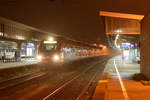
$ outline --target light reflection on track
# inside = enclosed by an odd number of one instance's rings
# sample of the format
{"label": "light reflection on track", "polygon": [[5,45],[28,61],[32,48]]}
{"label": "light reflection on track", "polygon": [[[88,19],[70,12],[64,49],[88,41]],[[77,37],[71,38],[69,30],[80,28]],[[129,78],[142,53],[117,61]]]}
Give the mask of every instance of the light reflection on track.
{"label": "light reflection on track", "polygon": [[[76,76],[70,80],[68,81],[64,84],[55,90],[51,93],[45,97],[44,96],[43,100],[47,100],[52,96],[56,94],[57,92],[62,91],[60,90],[64,88],[72,82],[80,77],[88,71],[92,69],[93,67],[99,63],[102,63],[106,61],[106,59],[105,59],[101,61],[97,63],[96,63],[85,70],[80,74]],[[94,76],[95,78],[98,72],[96,73],[95,73],[93,78],[92,78],[93,80]],[[76,99],[80,98],[80,96],[76,98]],[[90,83],[90,82],[89,81],[89,83]],[[87,84],[87,86],[88,86],[88,85]],[[82,92],[82,94],[83,94],[83,93]]]}

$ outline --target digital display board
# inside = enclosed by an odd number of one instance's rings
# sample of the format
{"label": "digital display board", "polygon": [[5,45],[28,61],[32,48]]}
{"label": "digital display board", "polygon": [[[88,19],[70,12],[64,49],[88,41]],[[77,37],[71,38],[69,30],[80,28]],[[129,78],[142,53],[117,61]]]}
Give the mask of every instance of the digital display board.
{"label": "digital display board", "polygon": [[44,41],[44,44],[57,44],[57,41]]}

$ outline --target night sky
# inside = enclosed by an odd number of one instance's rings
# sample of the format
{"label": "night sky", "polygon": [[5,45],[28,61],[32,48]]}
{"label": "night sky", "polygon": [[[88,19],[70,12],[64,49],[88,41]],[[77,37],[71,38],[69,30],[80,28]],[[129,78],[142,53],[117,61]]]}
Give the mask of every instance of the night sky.
{"label": "night sky", "polygon": [[99,11],[101,10],[110,11],[123,12],[128,13],[143,14],[147,13],[150,9],[150,0],[0,0],[0,16],[19,22],[48,32],[66,36],[80,41],[90,42],[94,43],[95,42],[106,44],[106,38],[104,32],[104,27],[103,22],[100,16],[99,15]]}

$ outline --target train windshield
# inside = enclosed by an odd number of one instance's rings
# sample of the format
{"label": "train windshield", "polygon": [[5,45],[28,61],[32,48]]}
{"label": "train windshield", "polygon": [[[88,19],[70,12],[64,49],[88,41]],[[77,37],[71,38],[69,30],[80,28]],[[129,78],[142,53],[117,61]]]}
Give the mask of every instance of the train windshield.
{"label": "train windshield", "polygon": [[42,50],[47,51],[55,51],[57,47],[57,45],[53,45],[47,44],[45,46],[44,44]]}
{"label": "train windshield", "polygon": [[57,43],[58,42],[54,43],[49,42],[51,43],[47,42],[44,41],[41,45],[40,48],[40,53],[42,53],[42,55],[50,55],[56,52],[57,48]]}

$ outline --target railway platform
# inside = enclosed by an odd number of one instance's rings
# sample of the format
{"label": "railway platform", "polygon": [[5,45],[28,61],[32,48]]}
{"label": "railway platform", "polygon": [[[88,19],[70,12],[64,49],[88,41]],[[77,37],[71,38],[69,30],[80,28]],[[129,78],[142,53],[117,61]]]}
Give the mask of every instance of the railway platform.
{"label": "railway platform", "polygon": [[[1,61],[0,62],[0,71],[2,69],[11,68],[24,66],[28,65],[37,64],[39,61],[37,59],[33,58],[22,58],[21,61],[17,62],[5,62],[5,63]],[[87,58],[89,58],[85,56],[83,57],[75,57],[71,58],[73,57],[68,57],[63,60],[62,62],[70,62],[76,60]]]}
{"label": "railway platform", "polygon": [[92,99],[93,100],[149,100],[150,98],[150,85],[144,85],[140,82],[142,81],[136,81],[133,79],[133,75],[136,73],[140,73],[140,65],[135,63],[129,63],[122,61],[122,59],[120,55],[109,60],[107,64],[106,65],[104,72],[100,77],[100,79],[97,86],[93,96]]}
{"label": "railway platform", "polygon": [[22,60],[18,62],[4,62],[6,63],[0,62],[0,69],[4,69],[8,68],[19,67],[27,65],[30,65],[38,63],[38,61],[34,58],[22,58],[24,59],[20,59]]}

